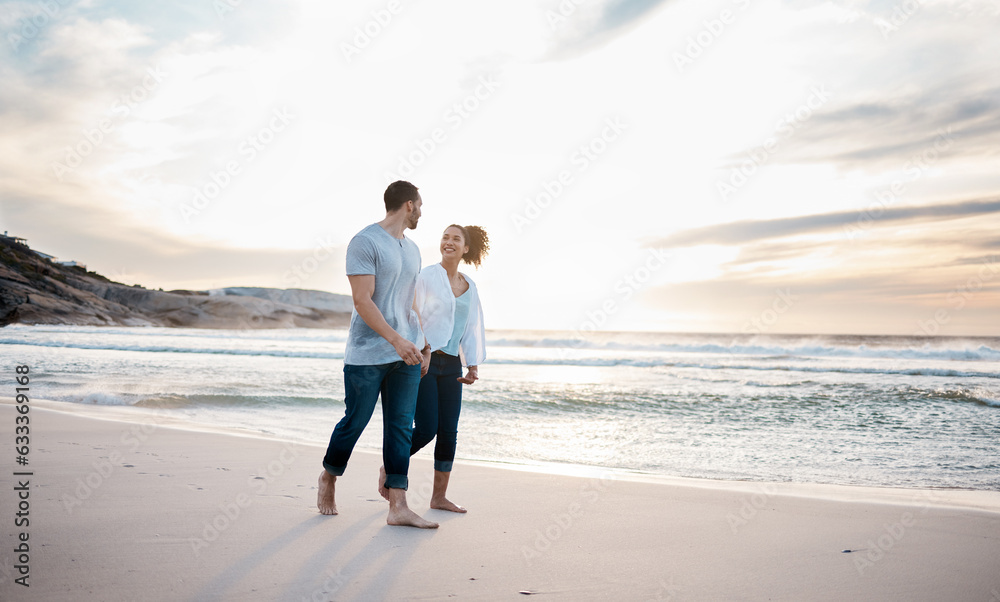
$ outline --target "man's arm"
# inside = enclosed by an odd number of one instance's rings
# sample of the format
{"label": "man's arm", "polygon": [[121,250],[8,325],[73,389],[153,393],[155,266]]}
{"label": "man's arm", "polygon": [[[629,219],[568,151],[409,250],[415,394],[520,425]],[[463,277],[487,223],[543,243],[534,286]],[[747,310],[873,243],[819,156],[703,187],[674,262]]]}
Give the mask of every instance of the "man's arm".
{"label": "man's arm", "polygon": [[389,342],[394,348],[396,352],[407,365],[416,365],[421,363],[422,357],[419,349],[414,344],[403,337],[390,326],[372,299],[375,288],[375,275],[349,275],[348,277],[351,287],[354,306],[359,315],[369,327]]}

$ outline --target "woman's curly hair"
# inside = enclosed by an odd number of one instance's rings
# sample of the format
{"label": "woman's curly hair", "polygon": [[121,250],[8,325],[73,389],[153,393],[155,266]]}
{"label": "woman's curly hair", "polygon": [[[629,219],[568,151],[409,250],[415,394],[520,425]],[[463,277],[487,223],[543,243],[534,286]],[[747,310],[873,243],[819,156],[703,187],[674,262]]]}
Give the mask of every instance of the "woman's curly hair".
{"label": "woman's curly hair", "polygon": [[465,244],[469,247],[469,251],[463,255],[462,260],[478,268],[490,250],[490,245],[487,232],[481,227],[473,225],[463,227],[457,224],[453,224],[447,227],[454,227],[459,229],[462,233]]}

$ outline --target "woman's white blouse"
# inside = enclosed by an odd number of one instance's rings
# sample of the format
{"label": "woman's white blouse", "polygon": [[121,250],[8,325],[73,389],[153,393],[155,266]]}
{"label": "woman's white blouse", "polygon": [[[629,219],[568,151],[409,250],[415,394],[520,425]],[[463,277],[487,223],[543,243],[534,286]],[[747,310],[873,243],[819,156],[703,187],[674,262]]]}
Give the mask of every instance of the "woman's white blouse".
{"label": "woman's white blouse", "polygon": [[[423,268],[417,278],[415,294],[415,305],[419,314],[424,334],[433,351],[443,348],[449,341],[453,332],[456,301],[449,282],[446,269],[438,263]],[[472,279],[463,273],[470,287],[468,292],[472,295],[466,327],[460,343],[460,353],[464,365],[480,365],[485,359],[485,329],[481,304],[476,286]]]}

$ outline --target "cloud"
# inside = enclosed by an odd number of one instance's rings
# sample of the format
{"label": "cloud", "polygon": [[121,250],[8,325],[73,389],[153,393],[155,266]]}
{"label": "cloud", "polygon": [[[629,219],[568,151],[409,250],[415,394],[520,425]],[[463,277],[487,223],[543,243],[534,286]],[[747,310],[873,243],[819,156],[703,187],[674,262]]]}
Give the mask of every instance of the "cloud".
{"label": "cloud", "polygon": [[[190,0],[152,5],[114,1],[71,3],[18,53],[0,52],[0,196],[4,226],[46,252],[87,263],[92,269],[125,271],[149,286],[200,288],[218,285],[284,285],[285,272],[309,259],[317,239],[346,242],[357,228],[377,217],[383,172],[423,142],[452,104],[467,98],[482,73],[497,74],[501,91],[455,131],[414,179],[428,190],[428,219],[481,221],[510,242],[483,273],[499,290],[512,277],[553,290],[578,290],[583,272],[593,281],[612,280],[620,265],[591,249],[610,232],[632,241],[649,235],[691,258],[689,268],[661,274],[667,311],[679,304],[711,324],[713,303],[736,330],[771,303],[777,285],[815,293],[801,311],[822,306],[796,327],[804,331],[857,310],[854,301],[919,297],[964,282],[999,245],[998,179],[991,166],[1000,119],[1000,86],[993,77],[997,20],[950,16],[961,5],[930,0],[887,41],[872,22],[889,14],[898,0],[850,4],[854,20],[824,3],[777,0],[757,4],[688,76],[671,78],[670,50],[722,7],[653,0],[529,0],[487,9],[468,3],[415,4],[382,31],[358,60],[345,62],[340,45],[372,18],[373,4],[242,2],[220,17],[209,0]],[[626,139],[544,215],[563,230],[532,229],[587,260],[559,273],[523,269],[531,246],[511,235],[510,215],[569,159],[583,129],[612,113],[633,126]],[[733,150],[762,141],[777,120],[815,83],[834,93],[763,167],[755,188],[728,217],[700,200],[717,165],[731,161]],[[910,157],[927,150],[950,125],[953,139],[908,198],[861,212],[860,195],[883,189]],[[236,149],[286,103],[296,121],[252,164]],[[50,167],[104,118],[113,118],[113,127],[80,167],[59,181]],[[234,158],[242,174],[189,223],[179,213]],[[125,117],[111,107],[159,64],[167,77]],[[344,291],[341,256],[334,251],[306,287]],[[498,322],[517,328],[526,311],[513,301],[497,309]],[[559,24],[546,21],[546,11],[573,8]],[[887,303],[885,313],[869,319],[873,331],[896,312]],[[572,308],[535,325],[556,328]],[[705,226],[670,235],[662,224]],[[841,229],[864,222],[864,232],[850,240]],[[18,15],[29,15],[42,2],[18,2]],[[482,201],[469,203],[467,190],[489,191]],[[658,194],[692,203],[656,202]],[[0,15],[0,30],[19,19]]]}
{"label": "cloud", "polygon": [[[803,273],[773,277],[732,275],[707,281],[685,282],[658,287],[643,293],[642,302],[663,311],[686,315],[709,315],[713,317],[712,327],[719,331],[761,333],[813,333],[919,335],[933,332],[957,336],[995,334],[996,305],[1000,297],[1000,276],[983,262],[978,262],[963,269],[953,271],[946,277],[928,278],[919,271],[886,270],[878,273],[839,274]],[[925,330],[920,325],[935,321],[942,310],[947,312],[946,319]],[[995,256],[988,266],[998,265]]]}
{"label": "cloud", "polygon": [[[549,54],[551,60],[560,60],[570,57],[575,57],[599,48],[639,24],[643,19],[671,0],[607,0],[601,3],[588,3],[584,4],[563,0],[547,14],[552,27],[559,32],[557,44]],[[561,12],[563,7],[573,6],[572,13]]]}
{"label": "cloud", "polygon": [[1000,87],[983,88],[979,85],[962,86],[951,82],[948,87],[949,95],[943,99],[937,90],[915,93],[902,99],[865,101],[850,104],[813,116],[804,130],[793,139],[775,160],[787,162],[832,162],[843,168],[877,169],[889,163],[900,169],[907,160],[914,161],[925,153],[933,153],[936,159],[980,157],[991,155],[1000,129]]}
{"label": "cloud", "polygon": [[597,34],[613,32],[621,28],[626,27],[666,2],[668,0],[615,0],[605,4],[601,18],[593,33]]}
{"label": "cloud", "polygon": [[154,288],[211,288],[225,286],[299,287],[328,290],[341,290],[347,285],[341,271],[346,243],[321,236],[307,241],[310,247],[305,249],[235,248],[202,239],[172,237],[138,223],[130,223],[112,209],[97,206],[77,207],[58,200],[41,200],[34,198],[30,203],[17,199],[12,203],[4,202],[5,218],[10,222],[28,224],[45,224],[44,228],[11,230],[11,234],[27,238],[30,247],[65,260],[77,260],[103,275]]}
{"label": "cloud", "polygon": [[827,231],[855,224],[886,223],[907,220],[940,219],[951,219],[1000,213],[1000,200],[976,200],[957,203],[912,207],[888,208],[862,212],[852,211],[767,220],[743,221],[709,226],[680,232],[650,244],[649,246],[667,248],[709,244],[736,245],[756,241]]}
{"label": "cloud", "polygon": [[949,265],[956,266],[965,266],[969,265],[976,266],[989,266],[996,265],[1000,260],[1000,256],[995,251],[1000,248],[1000,241],[995,241],[992,243],[996,246],[993,246],[994,253],[991,254],[957,258]]}
{"label": "cloud", "polygon": [[[831,100],[813,113],[791,138],[781,141],[781,151],[768,160],[775,164],[830,163],[842,171],[855,169],[874,172],[903,168],[907,161],[931,148],[941,133],[947,131],[953,144],[937,149],[941,159],[985,161],[994,154],[1000,130],[1000,91],[995,76],[995,57],[1000,50],[1000,39],[994,33],[1000,25],[1000,13],[995,2],[956,0],[904,3],[887,0],[876,2],[846,2],[846,8],[857,15],[848,22],[837,22],[844,12],[827,10],[816,3],[785,3],[803,20],[785,43],[800,53],[801,79],[822,84],[831,90]],[[895,29],[887,31],[877,25],[895,19]],[[897,14],[905,3],[909,16],[901,22]],[[730,160],[745,158],[745,149],[731,154]]]}

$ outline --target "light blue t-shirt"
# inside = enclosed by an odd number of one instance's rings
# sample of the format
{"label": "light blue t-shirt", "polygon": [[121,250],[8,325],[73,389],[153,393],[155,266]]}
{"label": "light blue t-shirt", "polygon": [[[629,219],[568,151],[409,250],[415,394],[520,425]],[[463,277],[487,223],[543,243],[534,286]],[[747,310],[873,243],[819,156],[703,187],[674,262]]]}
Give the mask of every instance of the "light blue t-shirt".
{"label": "light blue t-shirt", "polygon": [[[408,238],[397,239],[384,230],[378,223],[368,226],[352,238],[346,252],[346,275],[375,275],[375,286],[372,298],[388,324],[402,336],[415,344],[418,348],[422,346],[423,337],[416,312],[412,308],[416,280],[421,267],[421,260],[418,246]],[[365,323],[355,310],[352,315],[345,353],[344,363],[352,365],[374,365],[385,364],[401,360],[392,345]]]}
{"label": "light blue t-shirt", "polygon": [[449,341],[441,350],[449,355],[458,356],[461,339],[465,332],[469,313],[471,295],[469,293],[470,288],[466,292],[456,298],[453,332]]}

